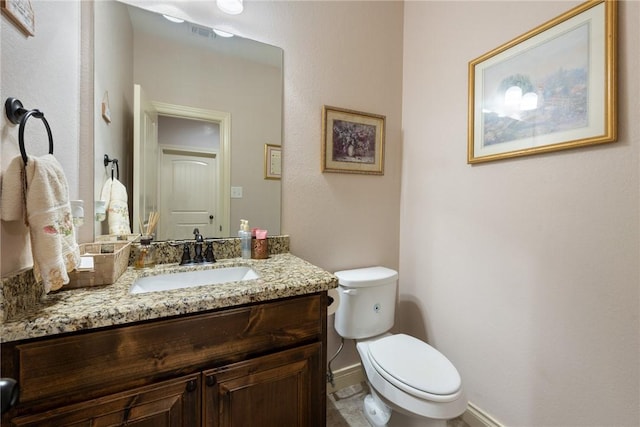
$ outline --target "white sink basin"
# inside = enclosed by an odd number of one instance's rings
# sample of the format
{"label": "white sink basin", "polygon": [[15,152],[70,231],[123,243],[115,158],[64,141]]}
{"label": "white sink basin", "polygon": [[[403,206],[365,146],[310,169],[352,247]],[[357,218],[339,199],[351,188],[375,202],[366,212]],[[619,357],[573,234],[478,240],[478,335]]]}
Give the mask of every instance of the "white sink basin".
{"label": "white sink basin", "polygon": [[145,293],[187,288],[206,285],[212,285],[230,282],[235,282],[251,280],[260,278],[254,270],[249,267],[227,267],[225,268],[215,268],[202,270],[171,273],[142,277],[136,280],[131,287],[130,292],[132,294]]}

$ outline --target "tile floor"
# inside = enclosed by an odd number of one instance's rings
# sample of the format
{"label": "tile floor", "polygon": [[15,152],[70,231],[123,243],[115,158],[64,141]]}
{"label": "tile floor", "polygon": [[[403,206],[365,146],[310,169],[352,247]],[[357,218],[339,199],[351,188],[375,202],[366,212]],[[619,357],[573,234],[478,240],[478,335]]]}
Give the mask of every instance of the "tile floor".
{"label": "tile floor", "polygon": [[[327,396],[327,419],[326,423],[327,427],[371,427],[362,412],[364,398],[368,392],[368,388],[366,384],[358,384],[340,390],[333,395]],[[447,427],[470,427],[460,417],[447,422]]]}

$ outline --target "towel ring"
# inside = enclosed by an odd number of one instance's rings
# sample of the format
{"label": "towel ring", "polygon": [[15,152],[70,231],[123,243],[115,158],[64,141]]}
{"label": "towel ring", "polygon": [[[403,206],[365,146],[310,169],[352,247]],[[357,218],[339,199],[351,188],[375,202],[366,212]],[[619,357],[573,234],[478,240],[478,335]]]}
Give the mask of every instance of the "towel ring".
{"label": "towel ring", "polygon": [[23,160],[25,165],[27,164],[28,160],[24,144],[24,129],[25,129],[27,120],[32,116],[41,120],[44,124],[47,132],[49,143],[49,154],[53,154],[53,141],[51,129],[43,113],[37,109],[33,109],[26,112],[20,121],[19,134],[19,146],[21,154]]}
{"label": "towel ring", "polygon": [[43,113],[39,109],[26,110],[20,100],[13,98],[7,98],[5,105],[5,109],[6,115],[10,122],[14,124],[19,124],[19,147],[24,164],[26,165],[28,160],[24,144],[24,130],[27,120],[32,116],[37,118],[43,121],[47,132],[49,143],[49,154],[53,154],[53,141],[51,129]]}
{"label": "towel ring", "polygon": [[119,179],[119,164],[117,159],[114,159],[112,162],[111,173],[112,181],[114,178],[114,166],[115,164],[117,174],[116,175],[116,179],[120,180]]}
{"label": "towel ring", "polygon": [[112,163],[111,170],[111,175],[112,181],[114,178],[114,166],[115,164],[117,174],[115,178],[119,180],[119,163],[117,158],[110,159],[109,156],[105,153],[103,163],[104,161],[104,166],[107,167],[109,163]]}

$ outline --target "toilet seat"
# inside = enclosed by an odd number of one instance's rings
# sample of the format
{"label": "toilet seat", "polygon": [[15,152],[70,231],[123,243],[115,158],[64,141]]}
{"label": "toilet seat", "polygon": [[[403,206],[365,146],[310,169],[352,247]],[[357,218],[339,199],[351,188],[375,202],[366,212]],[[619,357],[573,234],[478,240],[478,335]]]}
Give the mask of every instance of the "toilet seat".
{"label": "toilet seat", "polygon": [[441,402],[447,402],[457,399],[461,392],[461,379],[459,373],[450,361],[438,351],[424,342],[405,334],[397,334],[382,338],[370,343],[368,347],[368,355],[373,366],[382,377],[398,388],[418,398]]}

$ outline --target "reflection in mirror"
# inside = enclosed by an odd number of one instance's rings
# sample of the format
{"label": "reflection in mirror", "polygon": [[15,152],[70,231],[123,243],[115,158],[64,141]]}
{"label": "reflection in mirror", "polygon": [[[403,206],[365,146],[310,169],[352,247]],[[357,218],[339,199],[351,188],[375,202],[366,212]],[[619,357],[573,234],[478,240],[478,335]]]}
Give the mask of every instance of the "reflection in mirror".
{"label": "reflection in mirror", "polygon": [[[127,188],[133,233],[138,233],[150,212],[160,211],[156,240],[191,239],[196,226],[205,237],[221,237],[236,236],[240,219],[248,219],[251,226],[267,229],[270,235],[280,234],[280,211],[281,199],[280,180],[265,179],[265,144],[281,145],[283,84],[282,75],[282,49],[236,36],[228,38],[218,36],[208,26],[191,23],[174,23],[153,12],[115,1],[94,2],[94,93],[97,105],[94,132],[95,167],[94,190],[98,201],[111,170],[102,164],[103,154],[120,159],[120,180]],[[110,234],[107,222],[96,222],[95,234]]]}

